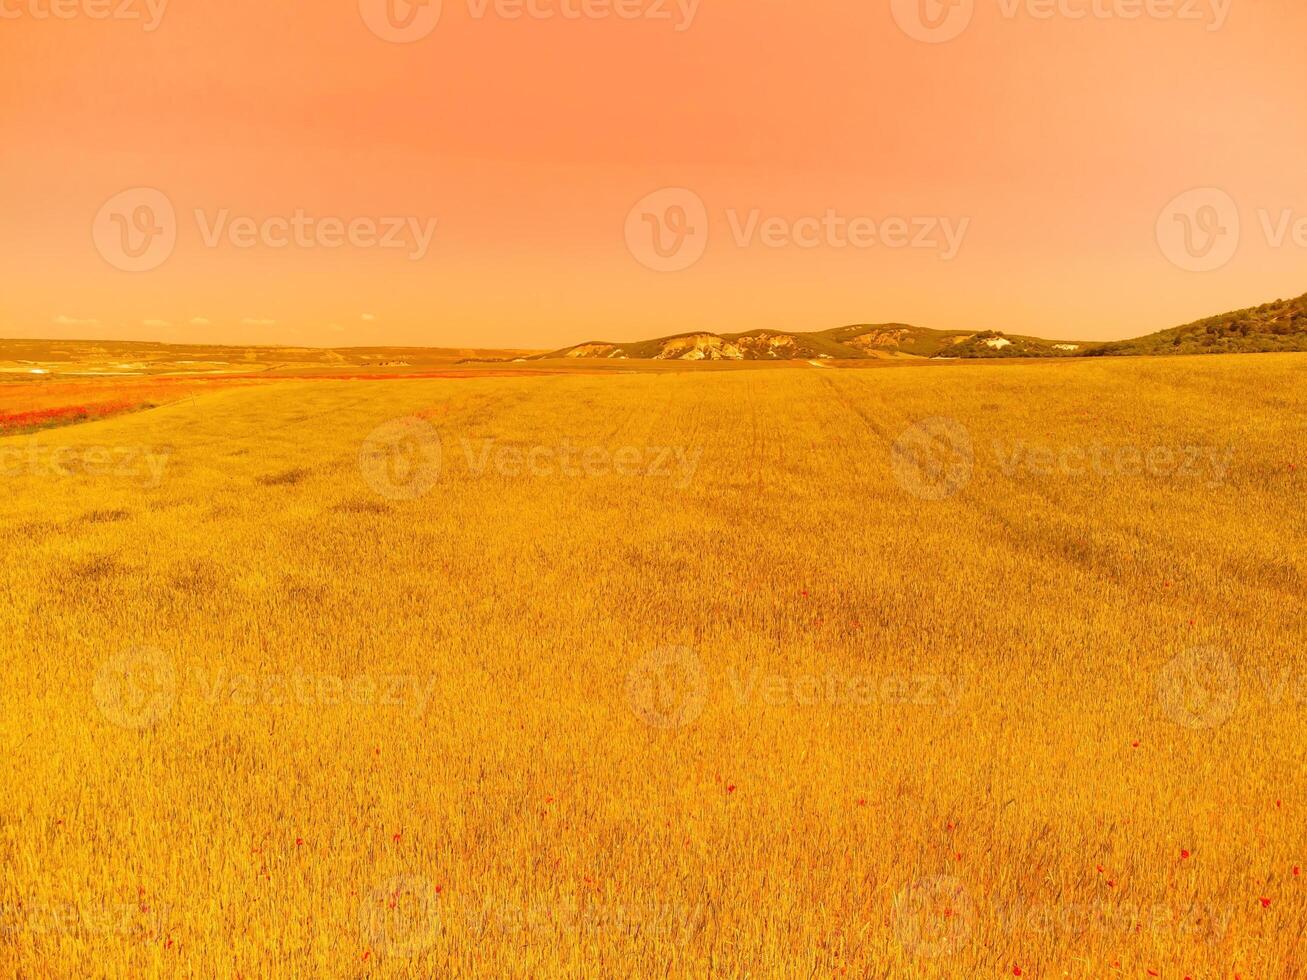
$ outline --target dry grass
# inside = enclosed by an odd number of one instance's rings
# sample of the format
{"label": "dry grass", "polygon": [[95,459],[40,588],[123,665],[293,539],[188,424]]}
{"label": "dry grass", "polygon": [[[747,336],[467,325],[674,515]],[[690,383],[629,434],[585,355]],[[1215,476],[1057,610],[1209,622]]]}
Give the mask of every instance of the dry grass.
{"label": "dry grass", "polygon": [[[801,370],[263,385],[222,390],[106,421],[0,440],[9,464],[0,498],[1,612],[0,961],[12,976],[693,976],[1050,977],[1276,978],[1301,975],[1307,828],[1303,597],[1307,358],[1283,356],[920,371]],[[367,434],[397,417],[422,417],[441,433],[444,466],[427,494],[403,500],[410,457],[358,459]],[[913,422],[949,416],[973,444],[973,466],[919,469]],[[166,465],[155,470],[83,473],[90,449],[135,450]],[[1127,454],[1073,473],[1061,466],[1098,446],[1140,448],[1144,466]],[[485,439],[536,451],[537,473],[483,454]],[[1161,466],[1159,447],[1229,463],[1185,473]],[[569,475],[542,470],[563,445],[598,448]],[[57,446],[74,465],[62,476],[38,462]],[[1017,466],[1019,440],[1037,452]]]}

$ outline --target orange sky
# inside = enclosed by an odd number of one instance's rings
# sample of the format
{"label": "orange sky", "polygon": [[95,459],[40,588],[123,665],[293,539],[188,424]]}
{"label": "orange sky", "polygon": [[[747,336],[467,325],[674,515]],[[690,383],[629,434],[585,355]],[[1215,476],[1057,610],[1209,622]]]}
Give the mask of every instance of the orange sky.
{"label": "orange sky", "polygon": [[[1307,290],[1307,5],[1300,0],[949,0],[808,0],[444,0],[434,27],[402,0],[391,13],[430,33],[403,45],[385,40],[386,1],[148,0],[0,0],[0,265],[0,335],[342,345],[401,344],[551,347],[593,338],[627,340],[688,330],[813,329],[894,319],[939,328],[986,328],[1089,340],[1133,335]],[[206,243],[206,229],[224,215],[239,218],[411,219],[404,248],[376,248],[364,238],[332,249],[329,223],[282,248],[276,224],[246,249],[226,233]],[[652,218],[676,221],[665,205],[627,217],[639,200],[664,187],[692,190],[705,212],[688,214],[690,254],[674,253],[675,272],[650,269]],[[175,209],[175,247],[129,273],[113,242],[135,242],[139,198],[114,196],[133,187],[158,190]],[[1216,270],[1193,272],[1168,259],[1184,218],[1162,212],[1177,195],[1198,187],[1217,187],[1229,197],[1196,199],[1193,227],[1232,243]],[[956,249],[893,247],[895,216],[919,230],[941,219],[958,234]],[[972,18],[954,39],[928,44],[905,33],[922,2],[947,32]],[[820,226],[827,213],[875,233],[857,245]],[[424,255],[411,228],[437,227]],[[141,20],[93,17],[97,9],[141,14]],[[1266,234],[1291,215],[1278,245]],[[1230,239],[1230,206],[1241,229]]]}

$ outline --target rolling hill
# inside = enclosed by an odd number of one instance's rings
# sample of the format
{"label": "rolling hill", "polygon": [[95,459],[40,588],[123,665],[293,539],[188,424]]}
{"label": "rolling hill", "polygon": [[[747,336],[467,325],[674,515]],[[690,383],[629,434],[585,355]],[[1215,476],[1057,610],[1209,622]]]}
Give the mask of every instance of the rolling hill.
{"label": "rolling hill", "polygon": [[1057,341],[996,331],[940,331],[901,323],[859,324],[816,332],[759,330],[724,334],[700,331],[632,343],[592,341],[537,356],[542,359],[563,358],[661,360],[809,360],[1039,358],[1128,355],[1155,356],[1186,354],[1291,351],[1307,351],[1307,295],[1208,318],[1139,338],[1116,342]]}
{"label": "rolling hill", "polygon": [[1211,317],[1133,340],[1097,345],[1089,354],[1099,356],[1122,355],[1154,355],[1276,352],[1307,351],[1307,294],[1291,300],[1280,300],[1260,306]]}
{"label": "rolling hill", "polygon": [[546,354],[540,358],[574,358],[684,360],[848,360],[951,357],[962,358],[1029,356],[1044,357],[1069,356],[1092,345],[1058,342],[991,331],[940,331],[898,323],[853,325],[819,332],[793,332],[762,330],[731,334],[695,332],[633,343],[589,342]]}
{"label": "rolling hill", "polygon": [[691,332],[631,343],[592,341],[550,352],[474,348],[257,346],[94,340],[0,340],[0,381],[58,377],[103,377],[254,374],[276,376],[358,373],[402,376],[455,366],[496,365],[530,370],[529,363],[545,360],[587,361],[596,369],[599,361],[641,360],[667,362],[933,360],[1140,356],[1307,351],[1307,299],[1307,295],[1226,313],[1133,339],[1107,342],[1059,341],[993,330],[935,330],[902,323],[857,324],[814,332],[759,329],[741,333]]}

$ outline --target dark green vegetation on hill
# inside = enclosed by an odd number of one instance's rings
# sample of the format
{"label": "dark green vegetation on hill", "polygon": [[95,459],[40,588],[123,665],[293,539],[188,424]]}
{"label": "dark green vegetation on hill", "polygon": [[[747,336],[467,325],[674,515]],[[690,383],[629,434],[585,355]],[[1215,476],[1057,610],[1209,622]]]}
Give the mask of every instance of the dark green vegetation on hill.
{"label": "dark green vegetation on hill", "polygon": [[1090,355],[1144,355],[1290,352],[1307,350],[1307,295],[1289,300],[1279,300],[1256,307],[1215,316],[1133,340],[1097,345]]}

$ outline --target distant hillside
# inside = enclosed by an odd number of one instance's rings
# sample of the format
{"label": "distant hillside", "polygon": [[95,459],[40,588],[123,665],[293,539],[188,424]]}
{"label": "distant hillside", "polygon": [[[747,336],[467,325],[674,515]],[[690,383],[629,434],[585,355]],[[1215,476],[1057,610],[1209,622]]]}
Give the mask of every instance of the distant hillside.
{"label": "distant hillside", "polygon": [[838,360],[1072,356],[1093,346],[1077,342],[1058,342],[991,331],[938,331],[899,323],[854,325],[818,332],[793,332],[762,330],[735,334],[697,332],[632,343],[593,341],[545,354],[541,358],[578,358],[680,360]]}
{"label": "distant hillside", "polygon": [[1260,306],[1211,317],[1133,340],[1097,345],[1091,355],[1141,355],[1145,356],[1292,351],[1307,351],[1307,295],[1294,299],[1277,301]]}
{"label": "distant hillside", "polygon": [[593,341],[549,352],[468,348],[360,347],[331,349],[287,346],[188,345],[148,342],[65,340],[0,340],[0,381],[42,377],[224,374],[366,373],[398,376],[448,368],[452,365],[505,365],[549,359],[624,361],[825,361],[1023,358],[1063,358],[1130,355],[1141,356],[1307,351],[1307,299],[1307,295],[1208,318],[1135,339],[1115,342],[1058,341],[994,330],[934,330],[901,323],[857,324],[820,331],[757,330],[724,334],[700,331],[629,343]]}
{"label": "distant hillside", "polygon": [[722,335],[704,332],[691,333],[635,343],[621,344],[595,342],[579,345],[548,354],[542,357],[673,360],[796,360],[857,358],[864,355],[822,334],[772,331],[755,331],[746,333]]}
{"label": "distant hillside", "polygon": [[1184,354],[1307,351],[1307,295],[1293,300],[1281,300],[1254,308],[1225,314],[1136,339],[1116,342],[1057,341],[996,331],[940,331],[899,323],[853,325],[817,332],[760,330],[734,334],[696,332],[631,343],[593,341],[545,354],[539,358],[647,359],[657,360],[855,360],[896,358],[950,359],[1084,357],[1119,355],[1155,356]]}
{"label": "distant hillside", "polygon": [[1049,357],[1071,356],[1091,346],[1082,342],[1054,341],[996,331],[939,331],[902,324],[844,326],[821,334],[850,348],[863,357],[904,356],[930,358]]}

